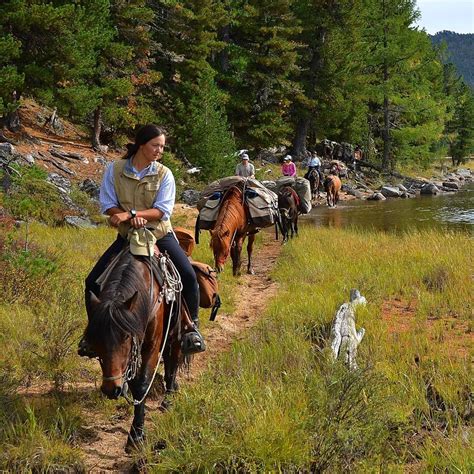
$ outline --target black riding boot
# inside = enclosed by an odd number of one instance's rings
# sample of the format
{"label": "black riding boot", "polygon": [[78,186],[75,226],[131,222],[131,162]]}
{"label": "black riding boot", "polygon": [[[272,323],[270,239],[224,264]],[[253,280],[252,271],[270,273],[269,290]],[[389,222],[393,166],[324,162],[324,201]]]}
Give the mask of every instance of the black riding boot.
{"label": "black riding boot", "polygon": [[206,346],[203,337],[198,328],[199,324],[199,320],[197,318],[193,320],[193,328],[188,332],[184,333],[182,339],[181,348],[182,352],[186,355],[191,354],[202,352],[206,350]]}

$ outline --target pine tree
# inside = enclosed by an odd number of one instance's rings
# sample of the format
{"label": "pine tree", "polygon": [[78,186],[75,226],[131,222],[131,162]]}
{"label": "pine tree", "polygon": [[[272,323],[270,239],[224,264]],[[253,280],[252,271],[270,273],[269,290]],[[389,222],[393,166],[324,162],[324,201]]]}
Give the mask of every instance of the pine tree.
{"label": "pine tree", "polygon": [[228,110],[236,133],[243,145],[258,149],[281,144],[288,144],[291,136],[290,108],[293,98],[299,91],[299,86],[291,76],[297,74],[297,43],[295,39],[300,30],[298,23],[291,10],[291,0],[251,0],[234,4],[235,18],[231,32],[233,43],[228,46],[229,62],[228,69],[221,79],[230,97]]}
{"label": "pine tree", "polygon": [[446,108],[443,98],[442,87],[442,68],[432,48],[426,33],[416,30],[413,24],[418,15],[414,0],[365,0],[366,23],[367,27],[364,33],[364,39],[366,43],[367,71],[370,83],[369,90],[371,99],[369,103],[370,112],[377,126],[375,132],[381,139],[383,150],[382,167],[386,170],[395,166],[396,160],[401,158],[423,160],[429,156],[431,146],[441,137]]}
{"label": "pine tree", "polygon": [[187,109],[188,119],[186,123],[188,131],[188,136],[179,142],[180,147],[192,163],[202,168],[202,177],[210,179],[216,179],[223,176],[233,174],[235,143],[229,132],[224,106],[223,93],[218,90],[211,73],[201,78],[198,83],[198,92],[193,96]]}
{"label": "pine tree", "polygon": [[462,82],[456,92],[456,100],[453,118],[449,124],[449,128],[454,132],[454,136],[450,145],[450,153],[452,158],[453,166],[457,166],[465,162],[468,157],[474,152],[474,94],[471,88]]}
{"label": "pine tree", "polygon": [[21,43],[12,36],[4,31],[0,20],[0,117],[4,118],[8,127],[14,129],[14,124],[13,116],[18,108],[17,91],[22,89],[24,80],[24,75],[18,72],[15,62],[21,54]]}
{"label": "pine tree", "polygon": [[297,40],[302,46],[299,51],[298,65],[301,72],[297,79],[302,84],[303,92],[296,96],[293,108],[293,120],[295,124],[295,132],[293,142],[293,152],[298,155],[303,154],[306,148],[306,139],[310,135],[313,147],[317,138],[330,137],[334,140],[347,141],[359,141],[366,132],[365,120],[366,108],[364,104],[365,80],[361,73],[362,63],[360,30],[364,27],[360,20],[361,1],[357,0],[342,2],[334,2],[330,0],[297,0],[293,7],[303,29]]}

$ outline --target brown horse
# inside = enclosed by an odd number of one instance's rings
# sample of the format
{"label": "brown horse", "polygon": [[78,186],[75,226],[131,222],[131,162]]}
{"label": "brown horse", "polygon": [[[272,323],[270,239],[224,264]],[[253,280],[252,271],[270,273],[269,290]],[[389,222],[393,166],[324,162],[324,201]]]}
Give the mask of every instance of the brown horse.
{"label": "brown horse", "polygon": [[289,186],[283,186],[278,193],[278,206],[280,215],[281,231],[283,238],[283,243],[287,242],[290,237],[293,238],[294,234],[298,235],[298,211],[299,199],[295,191]]}
{"label": "brown horse", "polygon": [[327,205],[330,207],[336,207],[339,200],[339,192],[341,188],[341,181],[339,177],[335,175],[331,174],[325,178],[324,184],[324,188],[327,194]]}
{"label": "brown horse", "polygon": [[176,390],[176,373],[181,360],[178,336],[178,315],[183,309],[178,303],[180,294],[175,293],[176,301],[167,301],[158,283],[151,273],[149,265],[144,258],[132,256],[127,249],[121,253],[116,264],[111,270],[98,297],[91,293],[91,314],[84,336],[98,356],[103,374],[101,390],[109,399],[116,399],[121,395],[127,397],[128,388],[133,398],[134,416],[127,442],[127,449],[137,446],[144,440],[144,432],[145,400],[157,369],[161,358],[164,360],[166,393],[170,394]]}
{"label": "brown horse", "polygon": [[251,263],[252,251],[256,233],[258,229],[250,223],[250,217],[248,207],[244,202],[242,190],[236,186],[232,186],[227,190],[222,199],[217,219],[214,228],[210,231],[211,235],[211,240],[210,244],[213,251],[215,262],[215,266],[218,272],[222,272],[226,261],[230,253],[233,264],[233,275],[236,276],[240,274],[241,260],[241,253],[244,240],[248,235],[248,241],[247,248],[248,258],[247,273],[254,274]]}

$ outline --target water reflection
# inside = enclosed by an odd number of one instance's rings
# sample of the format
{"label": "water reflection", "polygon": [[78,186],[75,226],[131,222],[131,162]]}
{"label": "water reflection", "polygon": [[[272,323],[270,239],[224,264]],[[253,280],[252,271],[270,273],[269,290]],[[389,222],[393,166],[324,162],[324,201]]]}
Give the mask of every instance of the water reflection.
{"label": "water reflection", "polygon": [[474,185],[472,184],[463,188],[459,193],[445,194],[438,196],[422,196],[412,199],[389,199],[385,201],[363,201],[357,200],[339,203],[337,208],[329,208],[325,205],[318,206],[303,220],[309,221],[319,226],[325,226],[338,228],[351,226],[378,229],[388,231],[403,231],[411,229],[421,229],[437,227],[448,229],[474,232]]}

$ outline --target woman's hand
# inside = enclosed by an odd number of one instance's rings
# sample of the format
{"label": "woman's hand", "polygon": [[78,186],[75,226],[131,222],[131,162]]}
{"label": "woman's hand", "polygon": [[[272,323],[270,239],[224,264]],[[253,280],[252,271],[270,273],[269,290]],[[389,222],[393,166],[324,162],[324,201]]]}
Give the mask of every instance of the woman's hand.
{"label": "woman's hand", "polygon": [[148,221],[144,218],[140,217],[136,217],[132,219],[131,218],[130,223],[131,227],[136,228],[136,229],[144,227]]}

